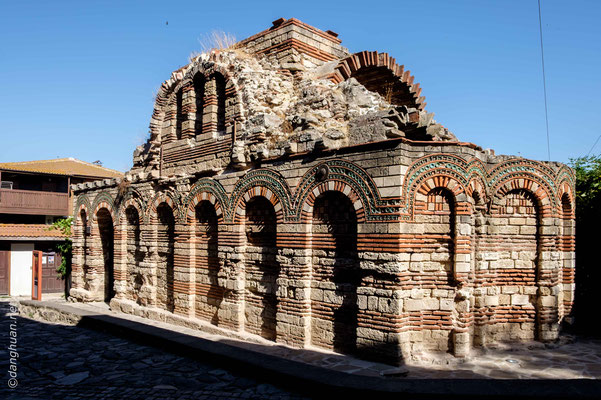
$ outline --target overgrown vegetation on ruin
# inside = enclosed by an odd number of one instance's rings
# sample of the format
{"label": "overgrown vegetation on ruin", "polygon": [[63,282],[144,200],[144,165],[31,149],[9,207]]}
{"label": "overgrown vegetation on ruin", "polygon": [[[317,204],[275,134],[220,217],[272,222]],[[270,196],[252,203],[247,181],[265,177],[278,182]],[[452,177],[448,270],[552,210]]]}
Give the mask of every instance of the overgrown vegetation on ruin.
{"label": "overgrown vegetation on ruin", "polygon": [[55,229],[60,231],[66,238],[64,241],[56,245],[56,250],[61,254],[61,263],[56,271],[63,280],[69,273],[71,269],[72,251],[72,242],[71,237],[72,231],[71,229],[73,217],[56,220],[49,229]]}
{"label": "overgrown vegetation on ruin", "polygon": [[249,57],[249,54],[247,53],[238,46],[238,42],[236,38],[233,34],[222,31],[215,30],[208,34],[201,35],[198,40],[201,50],[200,52],[194,51],[189,55],[189,61],[191,61],[202,53],[209,53],[215,50],[231,50],[236,52],[239,57],[244,58]]}

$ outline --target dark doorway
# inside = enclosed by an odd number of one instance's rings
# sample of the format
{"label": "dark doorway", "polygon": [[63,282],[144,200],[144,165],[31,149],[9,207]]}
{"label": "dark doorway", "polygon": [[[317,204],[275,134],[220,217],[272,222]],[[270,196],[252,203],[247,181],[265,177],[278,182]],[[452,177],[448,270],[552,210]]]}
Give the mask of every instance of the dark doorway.
{"label": "dark doorway", "polygon": [[105,208],[101,208],[97,213],[97,220],[101,242],[104,267],[104,301],[108,302],[113,298],[115,293],[114,286],[114,273],[113,269],[114,255],[114,231],[112,218],[110,212]]}
{"label": "dark doorway", "polygon": [[174,312],[174,253],[175,231],[175,221],[172,209],[167,203],[161,203],[157,208],[158,223],[157,228],[158,263],[157,268],[157,306],[171,312]]}
{"label": "dark doorway", "polygon": [[126,266],[127,286],[127,292],[131,300],[140,303],[139,298],[139,293],[143,283],[143,279],[139,269],[140,263],[144,258],[144,253],[141,249],[140,242],[141,233],[140,226],[140,217],[138,211],[135,207],[130,205],[125,211],[126,221],[126,238],[127,262]]}

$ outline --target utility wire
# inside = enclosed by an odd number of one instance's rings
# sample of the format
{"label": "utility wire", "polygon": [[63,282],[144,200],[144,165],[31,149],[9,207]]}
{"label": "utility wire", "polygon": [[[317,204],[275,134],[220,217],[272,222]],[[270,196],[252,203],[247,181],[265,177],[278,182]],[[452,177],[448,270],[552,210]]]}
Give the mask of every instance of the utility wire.
{"label": "utility wire", "polygon": [[586,156],[587,158],[590,155],[594,148],[597,144],[601,138],[601,133],[589,151]]}
{"label": "utility wire", "polygon": [[544,60],[543,39],[542,21],[541,10],[541,2],[542,1],[538,0],[539,23],[540,41],[541,52],[542,70],[543,80],[544,96],[545,112],[546,130],[547,140],[548,160],[551,161],[550,150],[549,126],[548,121],[547,93],[546,86],[545,64]]}

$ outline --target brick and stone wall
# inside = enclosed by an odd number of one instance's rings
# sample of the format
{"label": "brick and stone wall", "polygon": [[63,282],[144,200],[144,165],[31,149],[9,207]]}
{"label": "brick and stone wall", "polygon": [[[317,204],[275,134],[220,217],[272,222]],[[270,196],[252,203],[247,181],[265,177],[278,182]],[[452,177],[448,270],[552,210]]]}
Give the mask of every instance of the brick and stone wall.
{"label": "brick and stone wall", "polygon": [[[274,55],[223,53],[201,56],[162,85],[151,123],[151,140],[134,153],[134,168],[121,180],[108,180],[76,185],[72,298],[82,301],[107,300],[115,310],[188,326],[206,324],[301,348],[315,346],[396,364],[409,361],[424,352],[450,352],[460,358],[469,354],[470,348],[505,341],[557,339],[561,320],[570,313],[574,290],[574,174],[566,165],[502,156],[459,141],[427,113],[411,78],[386,57],[363,52],[354,58],[328,50],[341,70],[300,71],[268,58]],[[373,87],[377,73],[395,77],[388,99],[362,85]],[[289,83],[303,86],[301,91],[272,91],[270,105],[266,98],[274,81],[281,90]]]}

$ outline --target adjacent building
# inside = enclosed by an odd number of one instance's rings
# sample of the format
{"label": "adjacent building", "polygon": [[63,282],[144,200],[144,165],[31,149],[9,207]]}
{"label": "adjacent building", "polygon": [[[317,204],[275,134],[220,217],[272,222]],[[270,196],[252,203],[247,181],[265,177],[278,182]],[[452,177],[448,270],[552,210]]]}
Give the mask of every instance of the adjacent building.
{"label": "adjacent building", "polygon": [[72,297],[80,301],[107,301],[114,310],[190,327],[216,327],[298,347],[315,346],[398,364],[427,351],[449,352],[462,358],[474,347],[505,341],[557,339],[562,318],[571,311],[574,289],[574,173],[567,165],[499,155],[458,139],[432,117],[413,75],[389,54],[369,50],[350,55],[335,32],[319,30],[295,19],[279,19],[268,29],[240,42],[236,47],[198,55],[161,85],[150,124],[150,140],[134,151],[133,168],[122,178],[72,185],[76,197]]}
{"label": "adjacent building", "polygon": [[42,286],[43,293],[64,291],[64,281],[57,278],[56,268],[60,265],[60,255],[55,253],[55,245],[65,239],[60,231],[48,228],[55,220],[72,215],[73,203],[70,188],[71,184],[95,181],[99,179],[121,177],[122,173],[99,165],[70,158],[61,159],[0,163],[0,294],[21,295],[31,295],[32,275],[32,250],[39,250],[43,252],[43,272]]}

